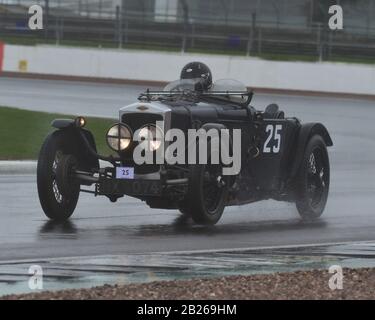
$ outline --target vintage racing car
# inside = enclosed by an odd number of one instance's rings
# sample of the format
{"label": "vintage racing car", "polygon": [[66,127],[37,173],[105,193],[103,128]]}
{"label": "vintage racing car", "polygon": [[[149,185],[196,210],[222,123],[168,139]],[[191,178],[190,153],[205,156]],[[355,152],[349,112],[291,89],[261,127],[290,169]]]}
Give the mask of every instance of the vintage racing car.
{"label": "vintage racing car", "polygon": [[[98,154],[93,135],[84,128],[86,121],[83,117],[72,119],[57,119],[51,124],[56,130],[48,135],[40,151],[37,173],[37,183],[40,202],[45,214],[51,219],[61,221],[69,218],[74,212],[80,192],[89,192],[96,196],[106,196],[113,202],[126,195],[140,199],[152,208],[178,209],[199,224],[215,224],[220,218],[226,206],[239,205],[267,199],[295,202],[301,217],[311,219],[319,217],[325,208],[329,190],[330,170],[327,146],[334,145],[327,130],[321,123],[302,123],[299,119],[285,116],[275,103],[260,111],[250,105],[253,93],[240,83],[233,80],[221,80],[206,85],[207,77],[200,77],[192,74],[170,84],[162,91],[147,91],[141,94],[138,102],[121,108],[119,114],[119,121],[109,129],[106,139],[114,154],[107,156]],[[229,132],[227,147],[233,156],[233,147],[240,147],[240,171],[229,175],[223,175],[224,162],[210,163],[210,159],[205,163],[158,163],[136,164],[133,157],[136,148],[143,140],[149,147],[148,152],[155,154],[162,143],[169,144],[164,138],[167,131],[174,128],[179,129],[186,135],[189,130],[219,131],[225,129]],[[232,132],[235,128],[240,130],[240,146],[234,145]],[[108,166],[101,168],[99,160],[108,162]],[[204,149],[214,145],[209,139]],[[194,144],[201,144],[199,138]]]}

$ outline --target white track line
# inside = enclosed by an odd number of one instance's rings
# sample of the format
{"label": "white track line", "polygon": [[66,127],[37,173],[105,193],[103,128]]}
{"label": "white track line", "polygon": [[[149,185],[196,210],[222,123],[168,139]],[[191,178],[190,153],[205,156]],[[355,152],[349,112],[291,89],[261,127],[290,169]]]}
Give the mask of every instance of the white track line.
{"label": "white track line", "polygon": [[210,249],[195,250],[169,251],[155,252],[152,254],[183,254],[204,253],[227,252],[239,252],[252,250],[253,251],[266,250],[277,249],[300,248],[317,247],[321,246],[344,245],[351,244],[355,245],[366,244],[366,243],[371,244],[375,244],[375,240],[365,240],[361,241],[354,241],[332,242],[327,242],[308,244],[289,245],[267,246],[252,247],[236,248],[232,248]]}
{"label": "white track line", "polygon": [[367,240],[365,241],[356,241],[334,242],[327,242],[310,244],[290,245],[271,246],[255,247],[233,248],[229,248],[198,250],[167,251],[157,252],[135,253],[128,254],[108,255],[71,256],[61,257],[55,257],[53,258],[45,257],[29,259],[13,260],[8,260],[0,261],[0,265],[15,264],[31,263],[38,262],[46,262],[55,261],[85,259],[106,259],[130,256],[145,256],[158,254],[158,255],[181,254],[211,253],[235,252],[254,251],[277,249],[300,248],[318,247],[322,246],[345,245],[350,244],[354,245],[369,244],[375,244],[375,240]]}

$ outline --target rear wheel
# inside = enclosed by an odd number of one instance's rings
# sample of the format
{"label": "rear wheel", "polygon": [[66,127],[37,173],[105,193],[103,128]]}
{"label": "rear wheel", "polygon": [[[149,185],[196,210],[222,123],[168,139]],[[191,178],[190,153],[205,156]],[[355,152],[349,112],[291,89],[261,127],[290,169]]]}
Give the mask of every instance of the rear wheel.
{"label": "rear wheel", "polygon": [[71,155],[66,154],[68,150],[66,146],[67,141],[65,141],[63,133],[58,131],[49,135],[46,139],[41,149],[39,156],[37,170],[37,185],[40,202],[43,210],[47,217],[53,220],[62,221],[66,220],[73,214],[79,197],[80,185],[70,178],[70,173],[77,164],[75,158]]}
{"label": "rear wheel", "polygon": [[312,219],[320,217],[325,208],[328,197],[330,178],[330,169],[327,149],[324,141],[322,137],[318,135],[314,135],[309,141],[305,149],[304,156],[299,170],[297,175],[296,184],[296,204],[298,211],[302,218],[308,219]]}

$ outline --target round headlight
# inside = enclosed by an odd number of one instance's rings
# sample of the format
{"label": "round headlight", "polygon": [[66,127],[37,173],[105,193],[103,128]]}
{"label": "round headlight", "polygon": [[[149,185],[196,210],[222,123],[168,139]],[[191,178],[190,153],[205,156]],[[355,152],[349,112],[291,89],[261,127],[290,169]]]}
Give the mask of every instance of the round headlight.
{"label": "round headlight", "polygon": [[117,124],[113,126],[109,129],[109,130],[106,137],[108,146],[115,151],[122,151],[126,149],[130,144],[132,136],[132,133],[130,128],[125,125],[121,124]]}
{"label": "round headlight", "polygon": [[75,119],[75,123],[76,127],[80,127],[83,128],[86,124],[86,119],[84,117],[80,116]]}
{"label": "round headlight", "polygon": [[139,130],[138,135],[138,141],[147,141],[147,150],[150,151],[155,151],[159,149],[161,145],[162,141],[162,130],[158,127],[154,125],[147,125],[145,126]]}

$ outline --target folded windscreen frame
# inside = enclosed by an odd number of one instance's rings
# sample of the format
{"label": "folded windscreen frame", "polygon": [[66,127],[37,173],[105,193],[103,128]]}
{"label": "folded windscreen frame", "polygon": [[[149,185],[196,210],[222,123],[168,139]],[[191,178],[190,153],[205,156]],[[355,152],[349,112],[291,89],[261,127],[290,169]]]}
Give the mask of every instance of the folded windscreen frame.
{"label": "folded windscreen frame", "polygon": [[196,86],[201,80],[201,78],[194,78],[192,79],[180,79],[173,81],[169,83],[164,87],[163,91],[180,92],[191,90],[189,91],[195,91],[196,87]]}
{"label": "folded windscreen frame", "polygon": [[[220,79],[216,81],[215,81],[212,86],[210,90],[210,91],[215,92],[228,92],[232,91],[239,92],[247,92],[247,89],[245,85],[241,82],[237,80],[231,79]],[[247,99],[247,96],[241,95],[231,95],[226,97],[229,100],[238,103],[245,103]]]}

